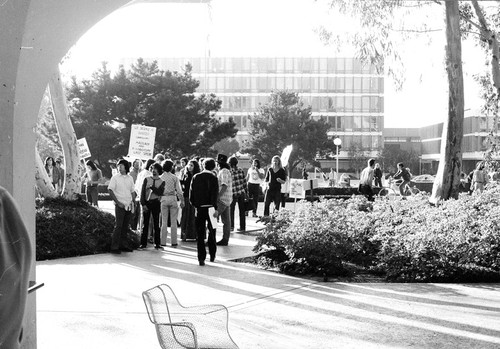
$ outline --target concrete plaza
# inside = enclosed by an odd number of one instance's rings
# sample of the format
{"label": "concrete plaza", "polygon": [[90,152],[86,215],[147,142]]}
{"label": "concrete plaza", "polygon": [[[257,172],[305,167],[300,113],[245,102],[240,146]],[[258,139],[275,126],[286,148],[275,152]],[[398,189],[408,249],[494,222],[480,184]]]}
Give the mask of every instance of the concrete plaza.
{"label": "concrete plaza", "polygon": [[266,348],[274,349],[289,348],[500,348],[500,284],[407,284],[324,282],[283,275],[260,269],[254,265],[232,262],[233,259],[252,255],[256,237],[233,233],[228,247],[218,247],[217,260],[201,268],[196,260],[196,242],[182,242],[177,249],[168,247],[161,251],[151,249],[118,255],[104,254],[37,262],[37,281],[46,283],[37,293],[38,349],[118,348],[159,348],[154,327],[149,321],[140,293],[158,284],[165,283],[172,287],[183,304],[190,305],[209,303],[222,303],[229,308],[229,331],[241,349]]}

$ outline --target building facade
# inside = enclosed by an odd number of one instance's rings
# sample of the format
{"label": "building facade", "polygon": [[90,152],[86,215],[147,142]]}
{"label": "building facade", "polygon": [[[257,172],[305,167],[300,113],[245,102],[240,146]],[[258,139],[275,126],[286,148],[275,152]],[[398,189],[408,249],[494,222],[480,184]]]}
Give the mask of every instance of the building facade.
{"label": "building facade", "polygon": [[[383,145],[384,111],[384,76],[372,66],[365,66],[357,59],[346,57],[325,58],[321,57],[212,57],[208,58],[196,57],[186,58],[154,58],[162,70],[181,71],[189,61],[193,67],[192,76],[200,81],[199,93],[213,93],[222,100],[222,108],[217,114],[223,121],[233,117],[239,131],[236,139],[243,140],[249,136],[250,118],[257,110],[259,105],[267,103],[272,90],[287,90],[298,93],[305,105],[311,105],[313,118],[324,117],[332,127],[327,133],[332,137],[340,137],[342,141],[342,149],[339,156],[341,168],[348,166],[348,149],[355,145],[371,156],[375,156]],[[122,60],[123,66],[130,66],[135,60]],[[150,62],[154,59],[144,59]]]}

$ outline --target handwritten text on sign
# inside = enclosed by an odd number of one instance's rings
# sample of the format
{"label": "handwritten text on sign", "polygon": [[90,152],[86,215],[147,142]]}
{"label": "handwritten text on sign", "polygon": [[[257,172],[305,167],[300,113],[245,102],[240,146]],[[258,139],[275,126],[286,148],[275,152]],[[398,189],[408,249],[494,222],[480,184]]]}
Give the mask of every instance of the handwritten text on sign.
{"label": "handwritten text on sign", "polygon": [[132,125],[131,132],[129,147],[128,157],[132,158],[136,158],[144,160],[153,158],[154,145],[155,141],[156,132],[156,128],[147,126],[139,125]]}
{"label": "handwritten text on sign", "polygon": [[85,137],[77,140],[78,145],[79,155],[80,159],[84,159],[92,157],[87,143]]}

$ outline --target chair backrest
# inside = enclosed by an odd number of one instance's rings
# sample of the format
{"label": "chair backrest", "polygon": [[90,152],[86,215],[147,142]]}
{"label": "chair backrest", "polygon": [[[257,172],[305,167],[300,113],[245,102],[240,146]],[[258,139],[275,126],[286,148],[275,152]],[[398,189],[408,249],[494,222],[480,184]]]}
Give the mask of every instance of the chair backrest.
{"label": "chair backrest", "polygon": [[161,284],[143,292],[142,294],[144,302],[145,303],[149,318],[151,322],[156,324],[163,323],[168,323],[172,322],[171,315],[172,312],[179,312],[184,307],[179,302],[172,289],[167,284]]}

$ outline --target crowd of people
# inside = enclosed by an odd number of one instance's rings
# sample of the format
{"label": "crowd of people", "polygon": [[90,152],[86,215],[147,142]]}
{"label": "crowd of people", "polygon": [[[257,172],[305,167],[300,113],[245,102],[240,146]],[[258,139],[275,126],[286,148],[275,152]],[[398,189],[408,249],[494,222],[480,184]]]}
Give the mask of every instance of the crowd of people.
{"label": "crowd of people", "polygon": [[[266,184],[264,203],[264,215],[269,215],[272,202],[275,210],[279,210],[281,202],[281,186],[285,183],[287,175],[278,156],[273,157],[271,165],[265,174],[258,159],[253,160],[251,166],[246,173],[238,164],[238,159],[234,156],[229,157],[219,153],[216,158],[183,158],[175,162],[158,153],[154,158],[146,161],[136,160],[131,163],[124,159],[119,160],[108,186],[108,190],[115,205],[115,223],[112,239],[111,252],[116,254],[132,251],[124,242],[129,227],[141,235],[140,250],[148,248],[148,243],[152,241],[155,249],[162,249],[167,243],[167,237],[170,233],[170,247],[178,247],[178,228],[180,227],[180,241],[196,240],[199,265],[205,265],[207,253],[206,246],[211,261],[215,261],[217,246],[229,246],[231,230],[245,231],[247,214],[246,203],[252,201],[252,217],[257,217],[257,210],[262,184]],[[87,161],[86,183],[89,203],[94,201],[92,186],[100,181],[102,174],[94,169],[92,161]],[[217,220],[222,227],[220,240],[216,241]],[[238,219],[235,219],[236,206],[238,206]]]}

